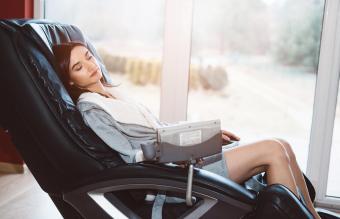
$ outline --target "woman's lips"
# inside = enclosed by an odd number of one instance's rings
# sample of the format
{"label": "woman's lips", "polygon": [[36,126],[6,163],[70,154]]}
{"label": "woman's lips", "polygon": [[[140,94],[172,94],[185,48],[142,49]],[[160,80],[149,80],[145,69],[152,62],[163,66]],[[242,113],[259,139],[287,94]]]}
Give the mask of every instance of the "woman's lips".
{"label": "woman's lips", "polygon": [[98,72],[99,68],[96,68],[90,75],[91,78],[93,76]]}

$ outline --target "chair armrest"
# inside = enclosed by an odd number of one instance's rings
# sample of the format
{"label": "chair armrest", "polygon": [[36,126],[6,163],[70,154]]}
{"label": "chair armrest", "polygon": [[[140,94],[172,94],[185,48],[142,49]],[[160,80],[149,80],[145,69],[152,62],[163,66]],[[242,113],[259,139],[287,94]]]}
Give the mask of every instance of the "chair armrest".
{"label": "chair armrest", "polygon": [[222,147],[222,139],[219,133],[214,135],[208,139],[198,144],[188,145],[183,146],[179,145],[175,145],[170,143],[164,142],[158,142],[155,144],[142,144],[141,146],[144,156],[148,160],[155,160],[161,163],[185,161],[195,160],[199,158],[205,157],[221,153]]}

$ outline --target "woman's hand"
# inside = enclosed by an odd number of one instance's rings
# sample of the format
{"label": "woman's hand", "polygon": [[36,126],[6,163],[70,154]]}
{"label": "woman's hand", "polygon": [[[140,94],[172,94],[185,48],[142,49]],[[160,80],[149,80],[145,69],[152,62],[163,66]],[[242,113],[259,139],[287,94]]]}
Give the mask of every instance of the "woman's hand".
{"label": "woman's hand", "polygon": [[234,134],[230,132],[225,130],[221,130],[222,136],[222,145],[224,145],[230,143],[232,141],[239,141],[240,139],[240,137],[239,137]]}
{"label": "woman's hand", "polygon": [[[173,162],[176,164],[182,168],[183,168],[187,167],[189,163],[187,162],[189,161],[179,161],[177,162]],[[203,164],[204,160],[203,158],[199,158],[197,159],[196,160],[196,164],[200,165]]]}

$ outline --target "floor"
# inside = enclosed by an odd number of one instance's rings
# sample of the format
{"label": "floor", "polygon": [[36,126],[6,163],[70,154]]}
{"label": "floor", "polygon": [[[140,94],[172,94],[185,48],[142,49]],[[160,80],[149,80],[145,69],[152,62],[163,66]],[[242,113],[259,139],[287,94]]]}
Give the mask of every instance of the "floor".
{"label": "floor", "polygon": [[52,201],[46,193],[42,191],[42,190],[26,166],[25,168],[24,174],[8,174],[0,173],[0,219],[10,219],[14,218],[21,219],[19,218],[32,219],[48,218],[51,219],[61,219],[62,217],[55,206]]}

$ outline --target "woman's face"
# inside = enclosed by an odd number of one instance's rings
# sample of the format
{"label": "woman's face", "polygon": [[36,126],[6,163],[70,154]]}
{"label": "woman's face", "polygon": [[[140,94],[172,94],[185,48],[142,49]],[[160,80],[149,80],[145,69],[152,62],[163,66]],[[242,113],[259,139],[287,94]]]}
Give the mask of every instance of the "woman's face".
{"label": "woman's face", "polygon": [[74,47],[71,52],[70,57],[69,73],[70,79],[69,83],[72,85],[74,84],[82,88],[88,88],[91,84],[98,83],[102,77],[102,73],[98,63],[94,56],[91,53],[86,47],[80,45]]}

